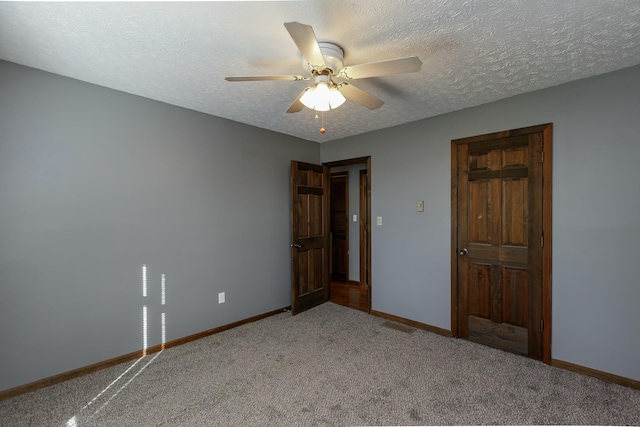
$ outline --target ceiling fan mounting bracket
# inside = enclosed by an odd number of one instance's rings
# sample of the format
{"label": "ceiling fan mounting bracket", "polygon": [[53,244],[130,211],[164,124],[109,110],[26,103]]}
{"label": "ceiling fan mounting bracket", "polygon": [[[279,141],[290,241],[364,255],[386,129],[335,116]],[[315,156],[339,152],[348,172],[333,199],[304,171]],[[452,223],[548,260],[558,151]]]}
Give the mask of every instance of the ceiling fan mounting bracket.
{"label": "ceiling fan mounting bracket", "polygon": [[[336,74],[340,70],[344,67],[344,50],[337,44],[329,42],[317,42],[318,45],[323,56],[325,63],[324,65],[317,65],[311,64],[302,56],[302,65],[304,69],[314,74]],[[326,70],[330,71],[327,73]]]}

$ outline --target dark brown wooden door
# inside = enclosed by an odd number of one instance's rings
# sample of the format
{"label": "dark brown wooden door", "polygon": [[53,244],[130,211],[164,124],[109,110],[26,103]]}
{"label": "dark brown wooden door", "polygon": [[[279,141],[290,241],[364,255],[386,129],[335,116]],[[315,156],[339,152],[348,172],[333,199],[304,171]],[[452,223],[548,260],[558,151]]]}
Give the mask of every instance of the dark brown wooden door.
{"label": "dark brown wooden door", "polygon": [[291,279],[292,283],[292,314],[296,314],[327,301],[329,296],[329,172],[327,167],[294,161],[291,161],[291,249],[292,271]]}
{"label": "dark brown wooden door", "polygon": [[348,207],[349,203],[348,186],[348,172],[331,174],[330,209],[331,214],[330,219],[331,245],[331,279],[337,281],[348,282],[349,251]]}
{"label": "dark brown wooden door", "polygon": [[458,336],[477,342],[537,359],[543,359],[543,251],[544,243],[543,212],[543,171],[544,127],[534,127],[454,141],[457,145],[457,242],[456,247]]}

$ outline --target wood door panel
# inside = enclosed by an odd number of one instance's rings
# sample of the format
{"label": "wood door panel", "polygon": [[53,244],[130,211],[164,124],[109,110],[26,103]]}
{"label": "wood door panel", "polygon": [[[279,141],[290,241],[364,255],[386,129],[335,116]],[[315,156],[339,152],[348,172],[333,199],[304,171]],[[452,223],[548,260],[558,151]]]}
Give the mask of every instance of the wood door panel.
{"label": "wood door panel", "polygon": [[483,152],[476,154],[469,154],[469,172],[473,172],[486,171],[490,170],[490,161],[489,157],[488,152]]}
{"label": "wood door panel", "polygon": [[301,238],[309,237],[310,233],[308,221],[309,215],[309,194],[298,194],[298,201],[296,206],[298,222],[297,227],[298,237]]}
{"label": "wood door panel", "polygon": [[490,299],[490,293],[492,277],[491,265],[487,264],[481,264],[469,263],[469,287],[468,291],[469,297],[468,314],[484,318],[488,318],[490,315],[491,304]]}
{"label": "wood door panel", "polygon": [[490,181],[476,181],[469,184],[469,217],[468,221],[469,227],[469,242],[478,243],[491,243],[491,225],[490,223],[491,213],[490,209],[491,205]]}
{"label": "wood door panel", "polygon": [[497,323],[503,323],[523,327],[527,327],[528,313],[527,301],[528,293],[527,270],[488,264],[478,264],[469,262],[468,308],[468,315],[492,320]]}
{"label": "wood door panel", "polygon": [[318,187],[304,186],[299,186],[298,189],[298,193],[301,194],[312,194],[321,195],[324,193],[323,192],[322,188]]}
{"label": "wood door panel", "polygon": [[[519,135],[513,135],[513,131],[509,131],[511,135],[500,138],[494,138],[494,134],[476,137],[466,138],[469,147],[468,150],[469,154],[474,155],[481,153],[486,153],[498,149],[502,150],[517,147],[526,147],[529,142],[529,134]],[[477,142],[473,142],[473,138],[477,138]]]}
{"label": "wood door panel", "polygon": [[550,143],[549,129],[541,126],[452,141],[455,148],[453,163],[456,173],[452,195],[452,210],[456,212],[452,234],[455,238],[456,254],[463,248],[468,249],[455,257],[455,288],[453,292],[456,300],[454,310],[456,335],[505,350],[539,359],[543,358],[542,322],[543,298],[542,288],[543,254],[542,246],[537,244],[543,237],[543,212],[551,212],[543,209],[543,148]]}
{"label": "wood door panel", "polygon": [[474,316],[469,316],[468,324],[469,330],[469,340],[503,350],[524,355],[528,355],[528,332],[526,328],[511,325],[495,323],[489,320]]}
{"label": "wood door panel", "polygon": [[528,304],[524,303],[528,300],[521,295],[528,295],[528,290],[527,271],[523,269],[507,268],[502,269],[503,306],[503,312],[504,322],[512,325],[516,325],[522,327],[526,327],[528,320]]}
{"label": "wood door panel", "polygon": [[521,167],[515,167],[510,169],[506,168],[505,169],[484,171],[477,171],[469,172],[468,181],[474,181],[486,179],[503,178],[523,178],[528,176],[528,172],[527,168]]}
{"label": "wood door panel", "polygon": [[307,293],[318,291],[323,289],[323,270],[324,266],[323,257],[323,248],[318,248],[316,249],[312,249],[308,251],[308,267],[307,269],[308,273],[309,281],[307,289]]}
{"label": "wood door panel", "polygon": [[299,249],[303,252],[318,248],[322,249],[324,244],[324,236],[305,237],[301,238],[299,243],[301,247]]}
{"label": "wood door panel", "polygon": [[500,266],[495,264],[491,266],[491,284],[489,298],[491,303],[489,319],[496,324],[503,323],[503,286],[501,278],[502,270]]}
{"label": "wood door panel", "polygon": [[314,195],[316,194],[310,196],[310,222],[309,226],[310,230],[310,236],[316,236],[320,237],[324,235],[323,211],[322,204],[323,206],[323,195]]}
{"label": "wood door panel", "polygon": [[302,193],[304,192],[303,188],[307,187],[308,189],[309,185],[309,171],[305,171],[299,170],[296,177],[297,181],[298,193]]}
{"label": "wood door panel", "polygon": [[506,179],[502,181],[502,191],[501,198],[503,201],[502,205],[501,220],[502,225],[501,236],[501,245],[522,246],[526,247],[528,244],[528,190],[527,179]]}
{"label": "wood door panel", "polygon": [[307,294],[309,290],[309,251],[300,251],[298,258],[298,296],[303,296]]}
{"label": "wood door panel", "polygon": [[468,256],[469,262],[480,263],[495,264],[517,268],[527,268],[528,260],[529,256],[527,248],[519,247],[499,246],[495,246],[483,244],[468,244],[469,255]]}
{"label": "wood door panel", "polygon": [[528,163],[528,145],[522,146],[502,149],[502,168],[527,167]]}

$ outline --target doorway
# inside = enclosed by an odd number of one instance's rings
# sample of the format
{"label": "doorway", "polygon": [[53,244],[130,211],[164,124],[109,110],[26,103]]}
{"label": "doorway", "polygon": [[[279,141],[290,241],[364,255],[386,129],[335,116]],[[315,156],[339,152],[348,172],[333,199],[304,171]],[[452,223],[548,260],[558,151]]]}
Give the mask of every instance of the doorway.
{"label": "doorway", "polygon": [[349,181],[349,170],[342,172],[331,172],[330,177],[330,243],[331,253],[330,276],[332,282],[339,282],[346,283],[349,279]]}
{"label": "doorway", "polygon": [[456,140],[452,140],[452,285],[452,335],[550,363],[551,359],[551,198],[552,124],[541,125]]}
{"label": "doorway", "polygon": [[329,300],[335,303],[369,313],[371,309],[370,262],[371,256],[370,233],[370,158],[366,157],[333,162],[323,164],[329,168],[331,180],[330,212],[331,254]]}

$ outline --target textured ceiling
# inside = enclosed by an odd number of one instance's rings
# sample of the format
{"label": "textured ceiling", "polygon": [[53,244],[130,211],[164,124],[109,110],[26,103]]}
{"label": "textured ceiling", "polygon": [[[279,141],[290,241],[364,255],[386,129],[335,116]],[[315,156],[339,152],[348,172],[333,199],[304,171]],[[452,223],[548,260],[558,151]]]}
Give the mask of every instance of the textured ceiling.
{"label": "textured ceiling", "polygon": [[[336,139],[405,123],[598,74],[640,64],[640,1],[636,0],[392,0],[309,0],[305,1],[148,2],[64,3],[0,2],[0,58],[12,62],[248,124],[318,142]],[[313,26],[318,41],[330,41],[344,47],[346,65],[417,55],[423,63],[421,72],[350,81],[354,86],[367,91],[386,102],[380,109],[372,111],[350,101],[324,115],[325,135],[319,134],[320,123],[307,108],[293,115],[284,112],[308,83],[304,81],[226,82],[223,77],[271,74],[303,74],[299,53],[282,23],[295,21]]]}

